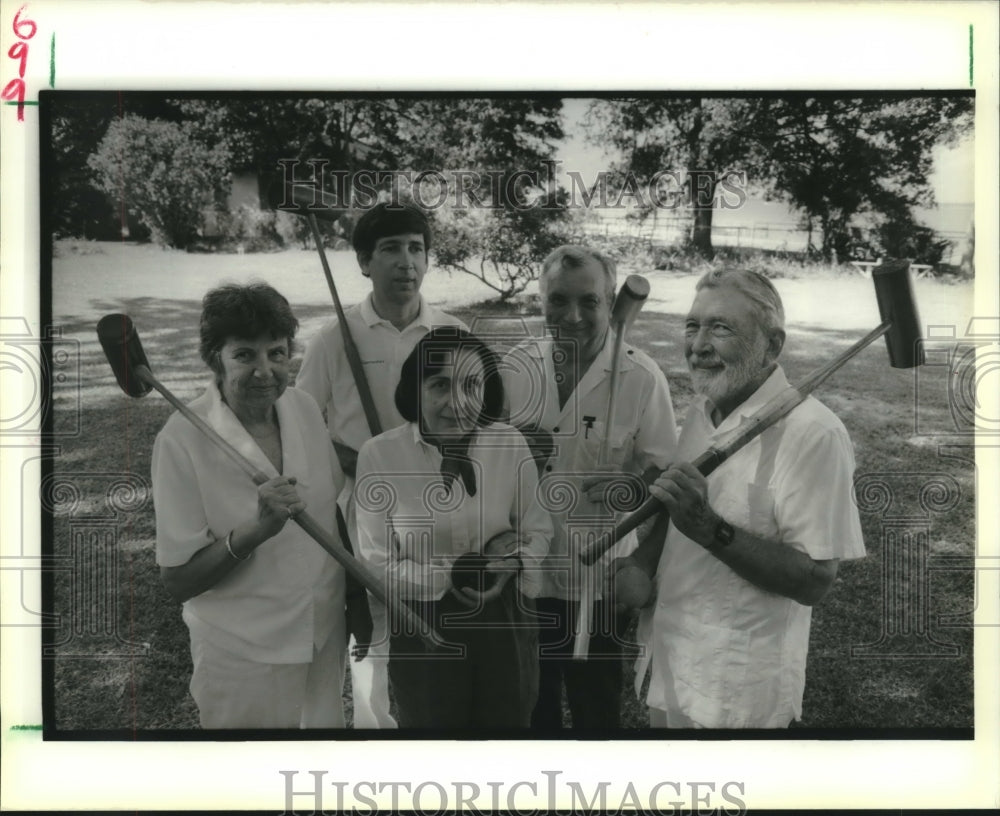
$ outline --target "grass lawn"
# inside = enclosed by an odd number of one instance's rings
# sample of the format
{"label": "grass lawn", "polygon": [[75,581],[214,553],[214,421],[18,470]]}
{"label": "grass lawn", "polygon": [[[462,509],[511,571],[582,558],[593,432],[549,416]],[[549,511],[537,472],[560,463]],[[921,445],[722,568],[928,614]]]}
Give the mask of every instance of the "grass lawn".
{"label": "grass lawn", "polygon": [[[54,260],[54,318],[65,340],[79,340],[79,370],[54,386],[56,434],[62,433],[53,482],[42,494],[53,517],[52,555],[73,568],[54,572],[54,611],[62,617],[55,639],[54,725],[60,730],[140,730],[196,727],[196,710],[186,690],[191,668],[187,635],[178,607],[161,586],[153,553],[154,522],[148,486],[152,439],[173,409],[157,395],[133,401],[120,392],[96,341],[94,323],[104,312],[125,311],[134,318],[155,374],[182,399],[191,399],[207,379],[196,351],[200,295],[221,280],[263,276],[288,295],[303,326],[300,338],[304,343],[332,311],[315,255],[295,252],[253,256],[194,256],[142,247],[98,246],[91,255],[64,254]],[[973,722],[972,613],[974,608],[975,488],[970,439],[955,434],[946,366],[928,365],[918,373],[891,369],[881,341],[848,364],[816,394],[842,418],[855,444],[859,493],[868,559],[842,564],[833,593],[815,609],[802,726],[821,728],[918,728],[971,727]],[[878,321],[870,282],[848,279],[779,281],[790,323],[783,365],[793,381],[838,353]],[[691,393],[681,354],[682,313],[690,301],[693,279],[652,272],[653,295],[629,339],[652,355],[667,374],[679,419],[684,415]],[[921,281],[916,291],[925,323],[956,323],[961,337],[972,289]],[[468,306],[488,295],[480,284],[432,272],[424,289],[430,297],[470,323],[484,308]],[[348,253],[331,253],[345,303],[355,302],[365,290]],[[629,671],[624,702],[627,727],[644,726],[645,712],[632,693]]]}

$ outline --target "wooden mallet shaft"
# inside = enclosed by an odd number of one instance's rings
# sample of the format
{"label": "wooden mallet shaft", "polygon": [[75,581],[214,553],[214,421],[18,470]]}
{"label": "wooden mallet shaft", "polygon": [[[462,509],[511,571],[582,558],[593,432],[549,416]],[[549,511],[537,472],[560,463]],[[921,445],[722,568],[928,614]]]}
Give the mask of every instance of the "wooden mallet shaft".
{"label": "wooden mallet shaft", "polygon": [[317,220],[335,221],[347,211],[333,197],[312,185],[306,184],[287,184],[284,188],[284,201],[278,208],[305,217],[309,225],[333,302],[348,364],[357,388],[366,420],[372,437],[379,435],[383,430],[357,346],[350,330],[327,258]]}
{"label": "wooden mallet shaft", "polygon": [[[612,430],[615,422],[618,393],[618,382],[625,335],[637,317],[648,297],[650,286],[646,277],[631,274],[624,282],[616,296],[611,312],[609,324],[614,333],[611,374],[609,380],[609,395],[605,421],[605,431],[599,451],[598,461],[600,465],[608,465]],[[583,660],[587,658],[594,599],[596,595],[595,576],[593,569],[585,568],[582,576],[581,595],[574,642],[574,659]]]}
{"label": "wooden mallet shaft", "polygon": [[[919,321],[911,287],[908,261],[887,261],[872,272],[882,323],[832,361],[812,372],[798,384],[790,386],[765,404],[758,412],[718,440],[716,445],[704,452],[691,463],[706,477],[730,457],[793,410],[830,376],[881,336],[885,336],[891,367],[910,368],[923,364],[924,357]],[[651,497],[637,510],[621,521],[614,530],[580,553],[583,564],[592,565],[621,538],[654,516],[666,512],[661,502]]]}
{"label": "wooden mallet shaft", "polygon": [[[263,484],[269,477],[260,471],[199,416],[167,389],[152,373],[137,333],[130,318],[123,314],[109,314],[100,320],[97,327],[98,337],[119,384],[128,396],[141,397],[155,389],[188,420],[221,452],[257,485]],[[291,518],[295,522],[380,602],[387,606],[391,612],[415,631],[430,645],[435,646],[444,643],[431,626],[404,603],[395,598],[369,569],[352,555],[304,510]]]}

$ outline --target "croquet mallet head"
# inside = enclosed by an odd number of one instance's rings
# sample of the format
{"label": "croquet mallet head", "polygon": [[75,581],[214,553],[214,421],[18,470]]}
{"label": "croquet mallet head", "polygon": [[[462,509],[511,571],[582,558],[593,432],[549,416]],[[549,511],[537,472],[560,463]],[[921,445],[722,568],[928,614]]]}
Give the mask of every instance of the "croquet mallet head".
{"label": "croquet mallet head", "polygon": [[610,321],[612,327],[617,331],[628,328],[635,319],[642,308],[650,290],[650,284],[645,277],[638,275],[629,275],[621,286],[616,296],[612,307]]}
{"label": "croquet mallet head", "polygon": [[97,324],[98,338],[119,385],[125,393],[131,397],[144,397],[153,387],[137,373],[137,368],[142,367],[149,371],[150,367],[132,320],[126,314],[110,314],[103,317]]}
{"label": "croquet mallet head", "polygon": [[909,273],[909,261],[886,259],[871,272],[875,288],[881,320],[891,325],[885,336],[891,367],[910,368],[924,364],[924,349],[920,342],[922,335]]}
{"label": "croquet mallet head", "polygon": [[277,189],[275,198],[281,199],[275,202],[276,209],[302,216],[314,215],[320,221],[336,222],[348,209],[334,196],[311,184],[299,184],[285,184]]}

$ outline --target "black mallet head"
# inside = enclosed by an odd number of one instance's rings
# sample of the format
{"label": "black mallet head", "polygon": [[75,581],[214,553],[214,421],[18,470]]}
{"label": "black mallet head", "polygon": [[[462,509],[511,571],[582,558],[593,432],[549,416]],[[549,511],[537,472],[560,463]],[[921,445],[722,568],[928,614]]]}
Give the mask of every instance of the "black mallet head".
{"label": "black mallet head", "polygon": [[314,215],[318,220],[334,222],[346,213],[347,209],[337,197],[325,192],[314,184],[286,184],[276,189],[276,196],[281,200],[274,203],[277,209],[303,216]]}
{"label": "black mallet head", "polygon": [[478,553],[469,552],[458,557],[453,564],[451,570],[451,579],[453,587],[459,590],[469,586],[482,592],[485,588],[483,583],[489,574],[485,572],[485,568],[490,559],[486,556]]}
{"label": "black mallet head", "polygon": [[875,288],[881,320],[891,326],[885,336],[891,366],[898,368],[910,368],[924,364],[924,348],[920,341],[922,336],[910,279],[908,260],[887,260],[873,269],[872,277]]}
{"label": "black mallet head", "polygon": [[132,321],[126,314],[108,314],[97,323],[98,338],[119,385],[128,396],[135,397],[144,397],[153,387],[138,375],[137,368],[142,367],[149,371],[149,364]]}

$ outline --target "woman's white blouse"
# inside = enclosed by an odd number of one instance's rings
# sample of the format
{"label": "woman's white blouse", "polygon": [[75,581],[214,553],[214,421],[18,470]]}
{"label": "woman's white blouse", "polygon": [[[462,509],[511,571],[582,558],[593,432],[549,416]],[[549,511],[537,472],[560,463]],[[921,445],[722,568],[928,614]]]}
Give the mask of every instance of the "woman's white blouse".
{"label": "woman's white blouse", "polygon": [[[264,542],[245,563],[241,563],[213,587],[183,604],[183,616],[193,635],[254,661],[277,663],[311,662],[314,644],[319,649],[335,631],[343,637],[344,579],[343,569],[295,523],[289,521],[277,535]],[[157,563],[168,568],[185,564],[196,552],[258,515],[257,486],[180,413],[172,415],[156,438],[151,461],[157,537]],[[297,488],[309,514],[336,539],[335,502],[344,480],[316,402],[307,394],[289,387],[276,403],[283,454],[283,475],[297,477]],[[203,394],[191,402],[189,406],[257,468],[272,478],[279,474],[221,397],[213,381]]]}
{"label": "woman's white blouse", "polygon": [[439,600],[451,586],[450,571],[453,561],[466,552],[481,552],[485,543],[501,532],[514,529],[522,539],[520,552],[524,569],[520,576],[520,591],[533,598],[540,588],[540,569],[552,535],[550,515],[539,505],[537,467],[521,434],[512,427],[497,423],[478,430],[468,452],[476,473],[476,496],[468,495],[460,477],[446,491],[440,471],[442,456],[437,448],[423,439],[416,423],[407,423],[367,441],[360,451],[355,492],[360,554],[402,599]]}

